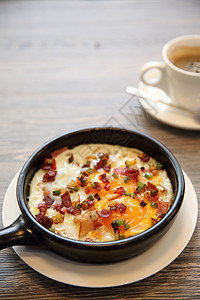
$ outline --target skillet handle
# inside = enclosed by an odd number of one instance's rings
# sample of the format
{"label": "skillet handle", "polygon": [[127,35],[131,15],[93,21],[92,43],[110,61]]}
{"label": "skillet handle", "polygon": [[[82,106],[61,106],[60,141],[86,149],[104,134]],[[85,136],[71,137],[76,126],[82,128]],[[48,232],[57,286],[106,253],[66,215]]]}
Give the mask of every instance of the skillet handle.
{"label": "skillet handle", "polygon": [[0,230],[0,250],[1,250],[8,247],[18,245],[35,245],[40,243],[40,240],[38,236],[34,234],[30,228],[30,227],[26,222],[21,215],[20,215],[15,222],[8,226]]}

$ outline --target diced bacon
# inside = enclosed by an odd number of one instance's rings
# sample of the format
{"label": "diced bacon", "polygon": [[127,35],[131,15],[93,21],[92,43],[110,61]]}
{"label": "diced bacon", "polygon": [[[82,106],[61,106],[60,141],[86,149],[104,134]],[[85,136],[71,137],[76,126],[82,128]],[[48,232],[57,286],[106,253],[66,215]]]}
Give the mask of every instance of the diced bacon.
{"label": "diced bacon", "polygon": [[97,163],[95,166],[96,171],[97,170],[102,168],[105,167],[106,163],[106,160],[102,159],[98,162]]}
{"label": "diced bacon", "polygon": [[126,210],[126,205],[125,205],[122,203],[117,203],[116,206],[119,210],[121,214],[125,212]]}
{"label": "diced bacon", "polygon": [[169,208],[169,203],[168,202],[158,201],[156,202],[158,206],[158,215],[166,214]]}
{"label": "diced bacon", "polygon": [[38,204],[38,208],[40,212],[36,215],[35,216],[36,220],[40,223],[42,223],[43,220],[45,216],[48,206],[47,207],[46,203],[42,202]]}
{"label": "diced bacon", "polygon": [[141,153],[141,155],[140,153],[138,157],[144,162],[148,162],[150,158],[147,154],[143,153]]}
{"label": "diced bacon", "polygon": [[54,209],[57,211],[58,211],[62,208],[62,204],[58,204],[58,203],[54,205]]}
{"label": "diced bacon", "polygon": [[87,238],[86,238],[85,242],[93,242],[93,239]]}
{"label": "diced bacon", "polygon": [[118,168],[114,168],[114,173],[116,173],[118,175],[128,176],[128,175],[132,177],[130,178],[137,179],[138,175],[139,175],[139,171],[132,168],[122,167],[124,168],[120,167]]}
{"label": "diced bacon", "polygon": [[90,189],[86,188],[85,189],[85,193],[88,194],[90,193]]}
{"label": "diced bacon", "polygon": [[107,178],[105,172],[103,175],[102,173],[99,177],[100,180],[105,183],[109,183],[109,180]]}
{"label": "diced bacon", "polygon": [[68,147],[64,147],[51,153],[51,157],[54,158],[58,156],[58,155],[62,153],[68,149]]}
{"label": "diced bacon", "polygon": [[109,158],[109,153],[105,153],[104,155],[102,152],[101,157],[101,159],[99,160],[95,166],[96,171],[97,170],[103,168],[105,168],[107,163],[107,161]]}
{"label": "diced bacon", "polygon": [[60,213],[64,215],[67,210],[67,208],[65,207],[61,207],[59,211],[60,211]]}
{"label": "diced bacon", "polygon": [[42,225],[46,228],[48,229],[52,226],[53,222],[52,218],[50,218],[46,216],[42,219]]}
{"label": "diced bacon", "polygon": [[93,188],[99,191],[102,189],[100,188],[102,188],[100,183],[98,182],[93,182],[94,186],[94,188],[92,185]]}
{"label": "diced bacon", "polygon": [[107,183],[104,187],[104,188],[107,192],[110,188],[111,187],[110,184]]}
{"label": "diced bacon", "polygon": [[61,196],[63,206],[67,207],[67,208],[71,206],[72,204],[69,192],[67,191],[62,195]]}
{"label": "diced bacon", "polygon": [[125,194],[125,191],[123,187],[119,187],[113,192],[116,194],[121,195]]}
{"label": "diced bacon", "polygon": [[153,225],[155,225],[157,222],[158,221],[156,217],[156,220],[155,218],[151,218],[152,224]]}
{"label": "diced bacon", "polygon": [[73,215],[77,215],[81,214],[82,210],[77,208],[74,206],[69,206],[71,207],[67,207],[67,213],[69,213]]}
{"label": "diced bacon", "polygon": [[103,159],[107,161],[109,158],[109,153],[105,153],[103,156]]}
{"label": "diced bacon", "polygon": [[69,163],[72,163],[74,161],[74,157],[73,154],[71,154],[68,160]]}
{"label": "diced bacon", "polygon": [[142,157],[141,160],[144,162],[148,162],[150,158],[150,157],[146,155],[143,159]]}
{"label": "diced bacon", "polygon": [[137,179],[139,174],[139,170],[136,170],[132,168],[128,168],[126,172],[127,174],[128,175],[132,177],[132,179]]}
{"label": "diced bacon", "polygon": [[123,167],[125,168],[119,167],[115,168],[114,169],[114,173],[118,175],[126,175],[126,169],[128,168]]}
{"label": "diced bacon", "polygon": [[42,203],[39,203],[38,206],[39,211],[45,214],[47,209],[46,205],[43,201]]}
{"label": "diced bacon", "polygon": [[87,200],[89,207],[89,208],[94,206],[95,204],[93,200]]}
{"label": "diced bacon", "polygon": [[93,221],[94,230],[96,230],[98,228],[102,226],[102,224],[98,218],[97,220]]}
{"label": "diced bacon", "polygon": [[42,167],[43,170],[56,170],[56,163],[55,159],[47,158],[45,158],[44,163]]}
{"label": "diced bacon", "polygon": [[147,189],[150,190],[156,190],[157,191],[156,185],[152,184],[154,183],[148,182],[147,183]]}
{"label": "diced bacon", "polygon": [[107,165],[104,165],[103,169],[105,170],[103,171],[110,172],[111,166],[111,164]]}
{"label": "diced bacon", "polygon": [[147,191],[148,189],[151,193],[152,198],[157,192],[158,194],[158,190],[156,186],[150,182],[148,182],[146,188]]}
{"label": "diced bacon", "polygon": [[132,175],[139,172],[138,171],[138,170],[131,168],[126,168],[126,175]]}
{"label": "diced bacon", "polygon": [[158,192],[156,193],[155,194],[152,198],[153,198],[155,202],[159,200],[159,193]]}
{"label": "diced bacon", "polygon": [[53,199],[48,196],[45,196],[47,197],[43,197],[45,198],[43,199],[47,208],[50,208],[54,201],[54,199]]}
{"label": "diced bacon", "polygon": [[110,216],[111,212],[111,210],[109,209],[103,209],[103,210],[99,212],[99,216],[104,218],[108,218]]}
{"label": "diced bacon", "polygon": [[82,168],[86,168],[90,167],[91,162],[88,160],[87,160],[85,164],[82,165]]}
{"label": "diced bacon", "polygon": [[88,209],[94,206],[94,204],[95,204],[93,200],[91,200],[87,199],[89,200],[84,200],[81,204],[81,208],[84,210]]}
{"label": "diced bacon", "polygon": [[44,174],[43,178],[43,182],[51,182],[55,180],[55,177],[57,173],[56,171],[50,170],[50,171]]}
{"label": "diced bacon", "polygon": [[44,218],[45,214],[42,212],[41,212],[37,214],[36,213],[35,217],[38,222],[41,223],[43,218]]}
{"label": "diced bacon", "polygon": [[135,181],[138,181],[139,173],[139,171],[134,169],[128,169],[127,172],[128,175],[132,177],[131,178]]}

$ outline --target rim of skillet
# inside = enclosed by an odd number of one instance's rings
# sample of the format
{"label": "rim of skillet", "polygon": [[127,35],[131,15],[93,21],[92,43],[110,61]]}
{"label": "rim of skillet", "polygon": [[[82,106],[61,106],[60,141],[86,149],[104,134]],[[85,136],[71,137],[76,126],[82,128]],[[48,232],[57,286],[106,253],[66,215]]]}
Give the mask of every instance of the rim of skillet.
{"label": "rim of skillet", "polygon": [[[181,168],[177,160],[170,150],[163,144],[156,139],[148,135],[135,130],[125,129],[114,127],[102,127],[97,127],[83,128],[67,132],[63,134],[57,136],[51,139],[35,150],[25,163],[20,172],[17,183],[17,201],[23,216],[28,223],[35,227],[44,235],[51,238],[52,240],[63,243],[69,244],[79,245],[83,247],[101,247],[118,246],[123,244],[132,243],[153,235],[163,227],[164,227],[173,220],[180,208],[183,201],[185,188],[185,183],[183,173]],[[28,207],[28,202],[25,198],[28,198],[28,194],[24,196],[25,182],[26,177],[29,172],[29,167],[30,163],[44,151],[57,141],[72,135],[84,132],[88,132],[93,130],[97,131],[102,130],[109,130],[125,132],[141,136],[145,139],[147,139],[156,145],[160,149],[165,152],[166,156],[171,163],[175,171],[177,184],[177,188],[174,200],[172,205],[164,217],[157,223],[151,227],[144,231],[140,233],[130,237],[125,238],[121,240],[102,242],[88,242],[67,238],[54,233],[47,229],[38,222],[34,217],[30,211]]]}

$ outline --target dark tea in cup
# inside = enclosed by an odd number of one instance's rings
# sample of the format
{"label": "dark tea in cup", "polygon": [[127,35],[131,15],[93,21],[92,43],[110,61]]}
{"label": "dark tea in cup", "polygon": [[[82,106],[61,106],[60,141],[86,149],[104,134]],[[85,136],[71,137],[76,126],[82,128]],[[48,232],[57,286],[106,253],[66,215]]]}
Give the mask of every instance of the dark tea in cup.
{"label": "dark tea in cup", "polygon": [[174,53],[172,57],[170,57],[170,61],[177,67],[181,69],[189,72],[200,73],[200,47],[180,47],[174,51]]}

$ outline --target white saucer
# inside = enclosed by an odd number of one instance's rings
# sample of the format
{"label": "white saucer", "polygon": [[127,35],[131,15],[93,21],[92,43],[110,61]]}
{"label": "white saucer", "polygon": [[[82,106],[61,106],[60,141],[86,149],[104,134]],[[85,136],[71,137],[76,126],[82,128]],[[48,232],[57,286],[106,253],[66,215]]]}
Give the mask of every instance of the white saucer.
{"label": "white saucer", "polygon": [[[184,173],[186,184],[186,190],[184,200],[180,210],[174,223],[166,235],[151,248],[144,253],[136,257],[126,260],[122,262],[104,265],[93,265],[76,262],[66,259],[50,250],[46,250],[27,246],[17,246],[13,247],[18,256],[28,265],[35,270],[43,275],[59,282],[82,287],[90,287],[95,288],[106,287],[110,287],[128,284],[144,279],[156,273],[161,270],[169,264],[183,251],[193,234],[197,222],[198,206],[195,191],[191,182],[186,174]],[[15,195],[16,185],[18,174],[15,175],[9,186],[5,196],[3,207],[3,222],[4,226],[8,226],[17,218],[20,213]]]}
{"label": "white saucer", "polygon": [[[193,115],[187,114],[187,113],[165,105],[166,104],[158,103],[151,103],[141,99],[138,99],[144,110],[150,115],[157,120],[168,125],[179,128],[183,129],[196,130],[200,130],[200,123],[191,116]],[[164,100],[169,103],[171,102],[170,98],[161,89],[154,87],[153,87],[146,85],[142,82],[140,82],[138,86],[138,88],[142,91],[150,94]]]}

